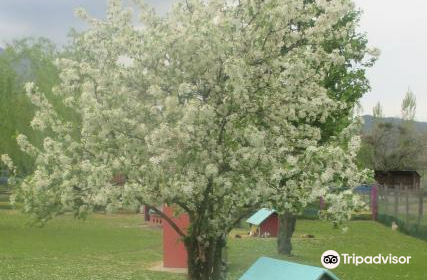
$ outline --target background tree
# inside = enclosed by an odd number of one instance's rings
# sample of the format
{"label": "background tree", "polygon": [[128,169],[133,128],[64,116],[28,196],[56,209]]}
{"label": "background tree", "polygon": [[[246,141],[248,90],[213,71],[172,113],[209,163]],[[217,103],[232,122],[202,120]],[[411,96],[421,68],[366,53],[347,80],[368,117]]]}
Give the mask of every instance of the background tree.
{"label": "background tree", "polygon": [[384,115],[382,106],[380,102],[378,102],[373,108],[373,116],[376,122],[380,121],[383,117],[384,119]]}
{"label": "background tree", "polygon": [[413,92],[409,89],[406,94],[403,100],[402,101],[401,107],[402,117],[403,120],[408,122],[412,122],[415,120],[416,108],[416,97]]}
{"label": "background tree", "polygon": [[[375,158],[373,145],[368,142],[372,141],[368,135],[362,132],[362,141],[361,146],[358,153],[357,159],[359,167],[364,168],[368,168],[375,171],[375,167],[373,162]],[[373,127],[376,128],[383,120],[384,116],[382,106],[379,101],[373,108]],[[370,134],[373,130],[369,132]]]}
{"label": "background tree", "polygon": [[22,152],[17,144],[16,139],[18,132],[25,133],[32,142],[39,146],[41,146],[43,135],[31,128],[30,123],[35,113],[35,108],[25,94],[24,85],[27,82],[32,81],[44,92],[49,100],[53,101],[53,106],[60,107],[60,103],[54,100],[51,91],[52,87],[59,82],[58,71],[54,65],[54,61],[58,55],[56,48],[53,43],[44,38],[26,38],[9,43],[0,56],[0,147],[0,153],[8,153],[13,160],[21,174],[29,174],[33,169],[33,159],[26,154]]}
{"label": "background tree", "polygon": [[[237,222],[255,209],[301,195],[301,200],[313,194],[312,189],[292,179],[293,174],[305,173],[306,180],[314,183],[319,193],[327,193],[326,181],[345,182],[350,188],[359,175],[351,165],[341,177],[332,168],[352,161],[355,144],[352,129],[341,123],[341,132],[326,144],[320,126],[339,111],[351,110],[344,101],[330,97],[324,82],[332,66],[345,64],[346,60],[339,44],[326,50],[325,42],[339,39],[355,29],[352,24],[336,24],[355,8],[351,1],[307,1],[301,0],[281,1],[217,1],[187,1],[178,3],[170,14],[161,19],[142,3],[140,17],[143,28],[134,28],[131,9],[122,9],[119,1],[110,1],[106,20],[92,19],[82,9],[77,12],[90,23],[91,29],[75,38],[74,50],[79,56],[59,60],[61,85],[53,92],[80,117],[81,122],[72,122],[60,115],[35,85],[29,82],[26,88],[30,99],[39,109],[31,125],[42,131],[50,130],[53,134],[44,138],[42,147],[33,146],[23,134],[17,140],[24,151],[36,158],[36,171],[20,185],[16,198],[22,200],[26,211],[43,222],[67,210],[73,210],[76,216],[83,217],[99,206],[109,209],[149,205],[165,219],[182,236],[189,255],[189,279],[220,279],[224,277],[223,252],[228,234]],[[156,205],[165,203],[177,205],[191,217],[188,232],[181,231]],[[348,215],[348,209],[336,202],[330,211]],[[126,183],[118,185],[111,179],[117,174],[126,175]],[[368,50],[354,48],[363,58]],[[302,166],[311,161],[320,163]]]}
{"label": "background tree", "polygon": [[415,129],[414,120],[416,109],[416,102],[415,95],[409,90],[402,102],[402,119],[397,122],[391,122],[385,121],[380,113],[380,107],[379,103],[374,109],[375,122],[372,131],[365,135],[363,153],[361,157],[364,165],[376,170],[386,171],[395,170],[417,170],[422,169],[420,160],[421,134]]}
{"label": "background tree", "polygon": [[[305,156],[299,156],[298,162],[295,162],[290,170],[299,170],[299,173],[290,173],[282,183],[277,194],[281,198],[273,205],[281,211],[284,209],[284,214],[280,215],[278,242],[278,253],[283,254],[290,255],[292,250],[292,244],[291,239],[296,226],[297,217],[309,204],[318,201],[321,196],[326,203],[327,209],[318,213],[321,218],[332,220],[333,225],[337,226],[350,219],[352,211],[359,210],[365,205],[353,194],[352,189],[359,184],[368,180],[370,176],[370,170],[361,170],[357,165],[356,158],[360,145],[360,137],[356,136],[360,127],[357,123],[342,132],[334,140],[330,140],[328,145],[323,144],[317,148],[316,152],[310,151],[306,151]],[[288,188],[293,188],[293,191],[289,191]]]}
{"label": "background tree", "polygon": [[[328,53],[339,52],[343,59],[343,63],[330,64],[325,71],[324,79],[319,81],[323,87],[327,89],[327,93],[330,99],[342,102],[346,105],[332,113],[325,122],[309,124],[318,127],[321,138],[320,144],[325,147],[337,145],[336,140],[350,124],[354,121],[353,114],[360,98],[370,89],[368,80],[366,76],[366,69],[372,66],[379,53],[377,49],[368,49],[366,34],[357,32],[356,28],[359,23],[361,11],[355,10],[349,10],[335,24],[336,28],[345,26],[348,28],[345,35],[326,39],[322,44],[324,51]],[[315,174],[309,176],[303,172],[292,175],[292,182],[304,189],[311,189],[313,193],[305,192],[307,197],[302,199],[301,194],[294,197],[285,197],[273,208],[283,210],[284,214],[280,216],[278,243],[278,253],[290,255],[292,249],[291,238],[296,226],[296,217],[307,205],[319,199],[320,195],[327,196],[324,192],[315,187],[315,183],[306,178],[318,174],[316,169]],[[340,180],[323,182],[330,186],[342,187],[347,182]],[[340,194],[343,199],[342,203],[349,203],[348,207],[356,206],[351,198],[349,200],[349,194],[345,195]],[[298,24],[297,28],[303,32],[311,27],[311,24]],[[345,174],[345,170],[341,170],[343,166],[329,166],[336,169],[336,173]],[[328,160],[326,156],[322,165],[324,170],[328,170],[327,164]],[[354,127],[353,136],[360,132]],[[295,152],[304,154],[305,150]],[[285,188],[286,179],[281,187]],[[302,165],[311,164],[303,161]],[[352,139],[347,138],[347,143]],[[329,218],[336,219],[333,217],[328,215]],[[341,216],[338,222],[342,222]],[[369,57],[367,53],[373,54]],[[323,13],[319,9],[319,14]],[[331,153],[330,157],[335,157]],[[349,166],[354,164],[349,162]],[[279,192],[284,191],[279,188]]]}
{"label": "background tree", "polygon": [[422,183],[424,188],[427,189],[427,184],[426,177],[425,177],[427,173],[427,130],[426,130],[421,133],[420,140],[421,146],[419,156],[420,168],[418,169],[421,174],[423,179]]}

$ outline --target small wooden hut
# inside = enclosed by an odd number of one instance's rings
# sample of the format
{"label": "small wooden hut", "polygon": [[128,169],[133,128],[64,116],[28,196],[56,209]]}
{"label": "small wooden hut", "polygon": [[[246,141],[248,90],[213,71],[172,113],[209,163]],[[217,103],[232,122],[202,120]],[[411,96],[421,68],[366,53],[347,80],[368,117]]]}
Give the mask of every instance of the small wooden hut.
{"label": "small wooden hut", "polygon": [[[187,251],[185,247],[181,237],[172,227],[168,222],[162,222],[163,230],[163,264],[165,268],[188,268],[187,257]],[[188,215],[184,213],[176,216],[172,207],[165,205],[163,209],[164,214],[171,218],[176,225],[185,232],[189,226],[190,222]]]}
{"label": "small wooden hut", "polygon": [[243,275],[239,280],[339,280],[339,278],[329,271],[322,268],[299,264],[275,259],[266,257],[260,257]]}
{"label": "small wooden hut", "polygon": [[279,222],[278,215],[275,210],[268,209],[262,208],[248,219],[247,221],[250,225],[252,235],[255,235],[263,237],[277,237],[279,228]]}

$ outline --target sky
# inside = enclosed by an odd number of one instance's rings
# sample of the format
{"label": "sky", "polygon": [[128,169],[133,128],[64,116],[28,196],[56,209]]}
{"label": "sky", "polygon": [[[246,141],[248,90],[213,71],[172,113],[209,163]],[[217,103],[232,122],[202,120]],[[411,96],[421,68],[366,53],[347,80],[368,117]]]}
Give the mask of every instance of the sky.
{"label": "sky", "polygon": [[[378,102],[382,103],[384,115],[393,117],[400,116],[400,104],[406,92],[411,89],[417,97],[417,120],[427,122],[427,17],[424,13],[427,9],[427,0],[354,0],[357,7],[363,10],[360,30],[367,33],[370,44],[381,50],[381,55],[375,66],[367,72],[373,89],[362,98],[361,103],[364,114],[371,114],[373,106]],[[67,41],[66,36],[71,27],[80,30],[85,29],[85,24],[74,17],[73,12],[74,8],[83,7],[87,9],[92,16],[103,17],[105,13],[106,0],[0,0],[0,46],[14,39],[30,36],[43,36],[49,38],[59,45],[63,45]],[[165,14],[176,0],[146,0],[146,2],[154,6],[159,13]]]}

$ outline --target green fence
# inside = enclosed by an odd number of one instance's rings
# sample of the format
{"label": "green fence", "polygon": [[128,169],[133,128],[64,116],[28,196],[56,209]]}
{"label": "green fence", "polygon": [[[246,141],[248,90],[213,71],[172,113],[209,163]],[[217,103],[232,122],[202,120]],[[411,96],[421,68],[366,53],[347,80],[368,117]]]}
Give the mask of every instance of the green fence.
{"label": "green fence", "polygon": [[427,192],[424,190],[415,190],[408,187],[401,186],[397,186],[394,188],[383,187],[379,189],[378,196],[378,211],[377,220],[391,227],[392,223],[395,222],[398,226],[399,230],[410,235],[427,240]]}

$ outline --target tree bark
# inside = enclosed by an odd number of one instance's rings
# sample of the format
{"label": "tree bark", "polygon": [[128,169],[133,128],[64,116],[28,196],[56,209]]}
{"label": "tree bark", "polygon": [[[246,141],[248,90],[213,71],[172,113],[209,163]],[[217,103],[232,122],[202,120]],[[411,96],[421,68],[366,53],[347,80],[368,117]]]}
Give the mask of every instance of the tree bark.
{"label": "tree bark", "polygon": [[223,258],[226,243],[226,239],[223,237],[215,239],[213,238],[206,240],[200,240],[195,236],[188,236],[185,241],[185,245],[188,253],[188,280],[226,280],[226,264]]}
{"label": "tree bark", "polygon": [[293,234],[295,230],[296,222],[296,217],[293,213],[286,212],[285,214],[280,216],[279,219],[279,232],[277,240],[278,252],[280,254],[286,255],[290,256],[292,251],[292,244],[291,239]]}

